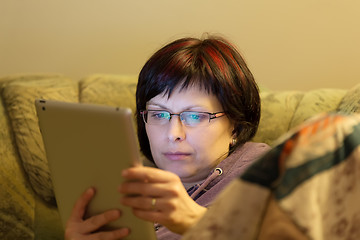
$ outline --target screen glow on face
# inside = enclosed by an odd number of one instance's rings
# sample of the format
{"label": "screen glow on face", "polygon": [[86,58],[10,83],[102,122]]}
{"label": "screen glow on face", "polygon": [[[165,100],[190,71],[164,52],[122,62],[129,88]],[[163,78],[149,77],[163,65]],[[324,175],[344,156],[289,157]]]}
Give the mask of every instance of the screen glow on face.
{"label": "screen glow on face", "polygon": [[174,115],[179,116],[182,123],[186,126],[194,127],[198,126],[202,126],[210,122],[211,119],[219,117],[226,115],[225,114],[221,112],[217,113],[199,112],[195,111],[185,111],[178,114],[173,114],[167,111],[163,110],[147,110],[141,112],[146,123],[150,124],[151,125],[163,125],[168,123]]}
{"label": "screen glow on face", "polygon": [[195,87],[182,90],[179,88],[174,89],[170,97],[164,94],[160,94],[149,100],[145,109],[140,112],[145,123],[146,132],[149,142],[152,156],[157,167],[177,174],[183,182],[192,183],[205,179],[218,163],[226,157],[228,152],[232,137],[233,125],[226,115],[216,95],[214,95]]}

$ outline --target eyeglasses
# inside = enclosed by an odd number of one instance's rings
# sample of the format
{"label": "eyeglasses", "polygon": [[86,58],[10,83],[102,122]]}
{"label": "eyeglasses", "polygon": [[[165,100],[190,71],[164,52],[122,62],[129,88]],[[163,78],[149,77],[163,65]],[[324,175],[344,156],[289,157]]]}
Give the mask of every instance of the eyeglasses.
{"label": "eyeglasses", "polygon": [[185,111],[178,114],[173,114],[167,111],[161,110],[143,110],[139,112],[142,116],[145,123],[152,125],[164,125],[168,123],[174,115],[179,116],[179,117],[181,121],[185,126],[196,127],[205,125],[209,123],[211,119],[213,119],[218,118],[226,115],[224,114],[226,113],[222,112],[211,113],[205,112]]}

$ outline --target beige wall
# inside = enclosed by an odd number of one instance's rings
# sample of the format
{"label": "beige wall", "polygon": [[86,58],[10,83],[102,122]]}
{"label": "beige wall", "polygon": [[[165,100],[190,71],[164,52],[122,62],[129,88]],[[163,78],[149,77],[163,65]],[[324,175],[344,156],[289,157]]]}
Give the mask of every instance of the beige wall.
{"label": "beige wall", "polygon": [[182,36],[200,36],[203,32],[220,33],[236,44],[244,56],[259,83],[275,90],[292,89],[304,90],[321,87],[333,87],[348,88],[360,82],[359,60],[360,56],[360,0],[299,0],[295,1],[283,0],[153,0],[23,0],[0,0],[0,76],[16,73],[35,73],[42,72],[61,73],[76,79],[94,73],[129,74],[137,74],[145,61],[157,48],[169,41]]}

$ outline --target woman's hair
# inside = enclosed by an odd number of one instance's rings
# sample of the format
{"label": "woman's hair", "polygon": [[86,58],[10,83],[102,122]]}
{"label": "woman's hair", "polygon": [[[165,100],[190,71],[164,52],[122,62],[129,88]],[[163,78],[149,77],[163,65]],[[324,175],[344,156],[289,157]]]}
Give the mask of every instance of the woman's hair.
{"label": "woman's hair", "polygon": [[143,67],[139,75],[136,94],[136,113],[138,133],[138,137],[141,151],[147,158],[153,161],[150,146],[145,127],[140,111],[146,109],[146,103],[154,97],[160,94],[168,94],[169,98],[174,89],[179,86],[182,90],[190,87],[197,86],[206,91],[215,95],[221,104],[226,115],[234,125],[233,133],[236,138],[236,144],[229,147],[229,154],[238,146],[250,140],[255,134],[257,130],[260,118],[260,110],[261,106],[258,88],[252,74],[248,68],[244,60],[234,46],[222,38],[214,37],[209,37],[203,40],[195,38],[184,38],[176,40],[163,47],[152,55]]}

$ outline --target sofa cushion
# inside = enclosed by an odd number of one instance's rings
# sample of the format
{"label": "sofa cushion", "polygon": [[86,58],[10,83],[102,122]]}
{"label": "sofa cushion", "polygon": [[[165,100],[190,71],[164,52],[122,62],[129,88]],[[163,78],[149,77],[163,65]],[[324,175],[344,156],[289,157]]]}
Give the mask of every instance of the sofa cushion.
{"label": "sofa cushion", "polygon": [[123,107],[130,107],[134,113],[136,107],[135,100],[135,96],[137,81],[137,76],[110,75],[92,75],[81,80],[79,84],[80,92],[79,96],[80,102],[87,103],[103,104],[105,105]]}
{"label": "sofa cushion", "polygon": [[348,114],[355,113],[360,113],[360,83],[349,90],[344,97],[339,105],[337,110],[344,113]]}
{"label": "sofa cushion", "polygon": [[38,121],[34,105],[34,100],[38,98],[76,102],[78,101],[78,91],[77,82],[67,78],[59,76],[48,76],[43,78],[29,77],[28,78],[20,77],[7,82],[3,88],[3,93],[4,103],[10,118],[12,127],[15,135],[15,139],[22,163],[27,174],[31,185],[34,190],[42,199],[51,204],[55,204],[55,200],[49,171],[41,135],[38,125]]}
{"label": "sofa cushion", "polygon": [[57,206],[52,206],[48,204],[41,199],[35,195],[35,213],[34,220],[35,218],[34,228],[34,232],[36,237],[35,240],[64,240],[64,229],[58,210]]}
{"label": "sofa cushion", "polygon": [[288,128],[291,129],[297,126],[305,121],[310,118],[320,113],[336,111],[337,107],[347,91],[339,89],[319,89],[305,92],[303,97],[296,108],[293,118]]}
{"label": "sofa cushion", "polygon": [[19,156],[15,147],[13,135],[3,103],[0,97],[0,178],[0,239],[4,240],[21,239],[33,239],[34,207],[35,206],[32,189],[28,182],[21,164]]}
{"label": "sofa cushion", "polygon": [[304,94],[302,92],[294,91],[288,91],[278,92],[266,91],[260,93],[262,107],[261,110],[261,117],[259,127],[253,141],[258,142],[263,142],[271,145],[274,140],[275,140],[284,133],[288,131],[291,122],[296,109]]}
{"label": "sofa cushion", "polygon": [[258,131],[253,140],[257,142],[264,142],[270,145],[272,145],[275,140],[283,134],[314,116],[320,113],[337,111],[337,109],[344,96],[347,94],[347,90],[337,89],[318,89],[304,92],[296,91],[285,91],[281,92],[273,91],[264,91],[260,93],[262,105],[261,119]]}

